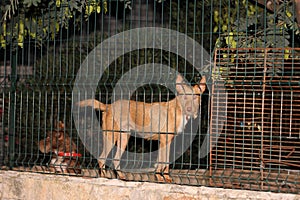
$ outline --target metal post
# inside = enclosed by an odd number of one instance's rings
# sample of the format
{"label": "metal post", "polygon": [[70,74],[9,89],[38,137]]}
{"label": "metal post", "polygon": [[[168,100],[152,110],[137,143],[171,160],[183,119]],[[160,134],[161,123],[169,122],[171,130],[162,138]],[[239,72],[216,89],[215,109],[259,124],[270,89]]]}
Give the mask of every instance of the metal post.
{"label": "metal post", "polygon": [[11,67],[10,82],[11,80],[10,95],[9,114],[9,128],[8,126],[9,134],[9,168],[12,168],[14,164],[15,148],[15,105],[16,101],[15,96],[16,89],[17,75],[17,47],[16,49],[12,51],[11,62]]}

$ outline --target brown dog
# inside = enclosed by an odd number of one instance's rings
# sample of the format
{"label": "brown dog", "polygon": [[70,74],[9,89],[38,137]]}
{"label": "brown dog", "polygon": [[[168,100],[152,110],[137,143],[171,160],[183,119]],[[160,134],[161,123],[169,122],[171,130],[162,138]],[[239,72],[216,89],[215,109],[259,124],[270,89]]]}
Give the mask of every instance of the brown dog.
{"label": "brown dog", "polygon": [[75,143],[73,142],[69,136],[64,130],[65,127],[63,123],[60,121],[58,126],[58,130],[49,131],[47,134],[47,137],[39,142],[39,150],[43,153],[47,153],[52,152],[51,160],[49,165],[49,169],[51,172],[64,173],[72,173],[79,174],[81,173],[80,166],[78,159],[78,157],[81,157],[81,154],[77,153],[77,147]]}
{"label": "brown dog", "polygon": [[[183,131],[188,121],[191,117],[196,118],[198,114],[199,107],[201,99],[200,95],[203,93],[206,87],[206,78],[203,76],[199,84],[192,87],[184,83],[182,76],[178,75],[176,81],[176,89],[178,94],[174,99],[167,102],[146,103],[129,100],[119,100],[111,104],[105,104],[93,99],[84,100],[77,103],[78,106],[91,106],[102,111],[103,146],[103,150],[98,161],[100,169],[104,168],[105,160],[116,143],[118,146],[113,162],[116,169],[120,169],[120,160],[129,140],[131,129],[143,134],[144,139],[160,140],[158,158],[156,168],[157,175],[156,176],[159,181],[171,182],[172,180],[169,176],[169,164],[170,146],[175,134]],[[118,173],[120,179],[124,178],[122,174]],[[100,171],[104,174],[103,170]]]}

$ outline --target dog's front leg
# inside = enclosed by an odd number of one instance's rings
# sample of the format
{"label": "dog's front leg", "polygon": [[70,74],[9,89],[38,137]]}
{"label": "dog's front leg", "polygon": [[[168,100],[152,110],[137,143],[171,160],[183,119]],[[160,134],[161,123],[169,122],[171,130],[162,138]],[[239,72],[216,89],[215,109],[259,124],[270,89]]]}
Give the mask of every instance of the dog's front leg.
{"label": "dog's front leg", "polygon": [[172,179],[169,175],[169,162],[170,150],[171,142],[174,136],[172,135],[165,134],[160,136],[160,141],[158,157],[158,162],[156,166],[156,172],[160,174],[156,174],[156,176],[159,182],[172,182]]}
{"label": "dog's front leg", "polygon": [[130,136],[130,134],[128,133],[120,133],[119,136],[121,138],[118,138],[117,143],[117,149],[113,163],[114,163],[114,166],[117,171],[117,173],[120,179],[125,179],[125,178],[124,174],[120,171],[120,161],[123,154],[125,150],[129,140]]}

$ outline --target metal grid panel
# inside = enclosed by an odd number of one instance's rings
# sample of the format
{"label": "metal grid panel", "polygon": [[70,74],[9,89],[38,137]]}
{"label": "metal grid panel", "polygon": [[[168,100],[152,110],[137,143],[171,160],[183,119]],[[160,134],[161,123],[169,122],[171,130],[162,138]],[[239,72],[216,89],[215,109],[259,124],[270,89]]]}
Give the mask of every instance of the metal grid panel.
{"label": "metal grid panel", "polygon": [[[74,1],[58,1],[48,4],[40,3],[42,11],[34,9],[27,11],[25,4],[16,11],[7,25],[8,34],[0,28],[1,59],[0,76],[0,105],[2,109],[0,133],[0,167],[4,169],[94,177],[100,177],[97,159],[102,149],[101,140],[98,136],[101,123],[91,124],[92,119],[101,119],[101,113],[94,114],[92,108],[86,108],[82,110],[86,118],[80,127],[86,135],[80,139],[71,112],[74,107],[73,85],[80,66],[86,57],[99,43],[116,34],[130,29],[150,26],[163,27],[183,33],[200,43],[212,55],[215,47],[237,47],[253,45],[266,47],[297,46],[299,41],[298,26],[294,18],[298,16],[293,1],[184,1],[180,0],[164,1],[135,0],[129,1],[88,1],[85,8],[80,1],[81,10],[74,11],[73,15],[68,11],[77,9]],[[223,90],[207,91],[202,97],[201,118],[198,117],[199,129],[186,137],[195,136],[191,146],[185,151],[173,148],[171,153],[182,153],[181,157],[170,163],[170,172],[174,183],[180,184],[213,186],[299,193],[298,180],[298,136],[296,132],[299,128],[297,118],[298,85],[299,62],[297,50],[291,49],[289,53],[282,49],[226,49],[216,50],[214,73],[209,69],[205,72],[209,80],[208,89],[221,83],[218,78],[222,76],[226,86]],[[199,75],[190,63],[174,53],[158,50],[142,49],[125,54],[112,63],[99,82],[94,96],[100,101],[108,104],[112,102],[112,91],[117,81],[128,71],[138,65],[149,63],[160,63],[165,64],[177,70],[194,85]],[[133,99],[147,102],[166,101],[175,96],[165,87],[148,85],[134,92]],[[124,162],[140,168],[147,166],[144,172],[123,172],[126,180],[143,181],[156,181],[154,167],[145,162],[142,156],[131,158],[123,157]],[[68,159],[63,162],[55,156],[55,152],[41,152],[48,138],[56,135],[58,139],[64,136],[62,155]],[[158,141],[146,141],[133,136],[128,146],[130,151],[144,152],[157,149]],[[194,46],[188,46],[184,40],[174,42],[185,51],[186,56],[202,57],[193,51]],[[92,156],[82,143],[83,139],[91,141],[97,156]],[[117,178],[115,171],[109,167],[114,158],[110,154],[106,177]],[[94,75],[98,75],[103,63],[91,63]],[[109,44],[103,48],[112,52],[124,49],[123,43],[114,48]],[[201,146],[210,147],[212,153],[205,157],[199,156],[204,152]],[[141,38],[125,38],[125,43],[130,46]],[[210,124],[211,140],[205,143],[205,138]],[[217,132],[223,128],[222,122],[226,122],[224,131],[217,140]],[[216,102],[216,96],[222,93],[228,95]],[[85,84],[86,91],[90,90],[92,84]],[[126,82],[125,87],[131,88],[134,84]],[[64,121],[65,127],[61,127],[59,121]],[[222,116],[225,107],[228,115]],[[84,72],[81,77],[89,79]],[[4,0],[0,5],[6,7]],[[129,10],[127,2],[131,3]],[[214,146],[213,141],[219,142]],[[143,73],[143,77],[150,76]],[[162,78],[163,74],[156,74]],[[6,43],[2,39],[7,38]]]}
{"label": "metal grid panel", "polygon": [[[234,184],[236,188],[254,188],[266,190],[270,189],[274,191],[280,190],[295,191],[299,186],[300,164],[299,166],[300,147],[300,123],[299,119],[300,107],[299,101],[300,93],[299,79],[300,59],[299,49],[277,49],[273,48],[259,49],[248,48],[246,49],[217,49],[215,56],[215,74],[220,74],[225,84],[227,98],[219,98],[221,104],[227,101],[227,115],[223,130],[221,135],[217,135],[215,127],[212,123],[211,134],[211,141],[217,140],[217,144],[212,148],[210,172],[213,177],[220,177],[219,170],[228,175],[228,179],[222,178],[222,182],[214,182],[213,185]],[[212,103],[212,117],[217,113],[218,107],[216,103]]]}
{"label": "metal grid panel", "polygon": [[[31,14],[14,17],[16,30],[10,28],[18,33],[18,28],[25,26],[27,33],[32,35],[23,38],[23,43],[10,38],[10,46],[5,49],[1,49],[1,84],[3,100],[3,114],[0,138],[0,150],[5,153],[0,154],[1,169],[10,169],[46,173],[64,174],[80,176],[100,177],[97,158],[101,153],[102,148],[98,133],[101,124],[89,124],[89,120],[97,118],[101,119],[101,113],[91,114],[93,110],[88,108],[82,111],[86,114],[86,120],[81,128],[85,131],[84,139],[80,138],[76,129],[71,111],[74,107],[72,92],[74,82],[80,66],[86,57],[99,43],[116,34],[129,29],[151,26],[171,28],[192,37],[199,42],[211,37],[210,26],[203,26],[201,22],[210,20],[210,12],[205,12],[204,7],[196,10],[196,6],[210,6],[209,2],[196,1],[192,3],[185,1],[163,2],[140,0],[131,2],[131,9],[126,8],[123,1],[107,1],[107,11],[104,12],[104,1],[96,1],[97,6],[102,8],[100,13],[94,12],[87,18],[87,12],[77,13],[70,19],[63,21],[64,14],[75,4],[69,1],[55,1],[61,5],[44,5],[41,17]],[[137,66],[150,62],[166,64],[179,71],[193,84],[199,75],[188,62],[176,55],[164,51],[144,49],[128,53],[111,64],[109,69],[104,74],[98,85],[96,97],[103,102],[108,103],[112,101],[110,96],[116,83],[124,73]],[[200,132],[207,133],[207,112],[201,112],[203,120],[199,121],[202,130],[195,131],[196,138],[191,147],[177,160],[170,163],[174,183],[199,185],[207,165],[207,159],[198,160],[198,150],[201,143]],[[148,85],[140,88],[133,96],[134,100],[149,101],[165,101],[173,98],[174,94],[165,88],[158,86]],[[54,138],[51,144],[55,143],[62,134],[65,138],[63,145],[65,152],[75,150],[80,153],[65,155],[68,160],[61,162],[53,152],[41,151],[49,138]],[[125,173],[126,180],[145,181],[156,181],[155,172],[147,170],[143,173]],[[158,142],[152,141],[148,142],[133,137],[129,146],[131,151],[144,151],[143,148],[153,145],[156,149]],[[93,140],[93,150],[97,151],[97,156],[92,156],[82,143],[82,140]],[[144,162],[140,156],[132,159],[123,158],[127,163],[139,165]],[[107,168],[107,178],[116,178],[115,170]],[[116,49],[106,46],[105,48],[113,52],[117,50],[123,50],[123,45],[119,45]],[[93,63],[95,75],[103,65]],[[205,101],[204,110],[208,110],[208,93],[205,93]],[[126,44],[131,45],[138,38],[126,40]],[[211,42],[205,42],[204,46],[208,49],[212,48]],[[185,41],[179,41],[178,45],[188,50],[185,46]],[[64,129],[59,127],[59,121],[63,121],[65,125]],[[62,26],[61,21],[66,23],[67,28]],[[17,19],[26,18],[26,23]],[[132,87],[131,83],[126,83],[126,87]],[[90,85],[86,84],[86,90],[90,90]],[[32,37],[42,33],[42,37]],[[52,23],[54,18],[59,24]],[[198,168],[199,174],[194,171]],[[78,75],[84,77],[85,73]],[[112,160],[110,155],[108,160]]]}

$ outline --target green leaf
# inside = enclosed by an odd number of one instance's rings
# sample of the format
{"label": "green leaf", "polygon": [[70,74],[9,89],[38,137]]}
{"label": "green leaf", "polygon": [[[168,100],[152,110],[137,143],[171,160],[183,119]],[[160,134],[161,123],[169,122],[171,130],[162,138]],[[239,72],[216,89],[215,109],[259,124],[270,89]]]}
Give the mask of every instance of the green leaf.
{"label": "green leaf", "polygon": [[23,4],[28,8],[32,6],[33,5],[37,7],[40,2],[41,4],[41,0],[24,0]]}

